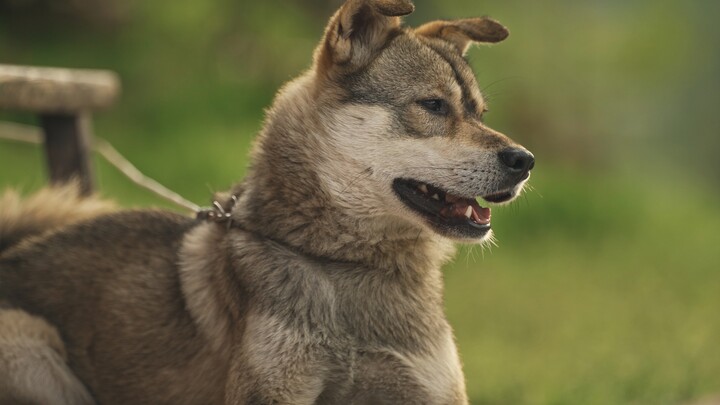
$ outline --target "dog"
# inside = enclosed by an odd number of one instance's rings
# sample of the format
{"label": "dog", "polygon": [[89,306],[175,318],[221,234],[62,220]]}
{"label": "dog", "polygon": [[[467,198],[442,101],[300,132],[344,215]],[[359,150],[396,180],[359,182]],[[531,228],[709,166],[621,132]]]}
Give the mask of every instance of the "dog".
{"label": "dog", "polygon": [[2,379],[0,397],[9,403],[198,404],[468,404],[465,381],[453,335],[444,313],[441,266],[454,254],[454,243],[482,243],[491,237],[491,212],[475,198],[498,204],[513,200],[521,191],[535,163],[532,153],[482,122],[486,106],[464,54],[472,43],[496,43],[508,37],[507,29],[489,17],[430,22],[415,29],[401,26],[401,17],[415,10],[410,0],[347,0],[329,21],[309,70],[279,90],[253,149],[248,173],[238,186],[216,196],[217,210],[194,218],[156,210],[119,211],[94,198],[78,198],[72,186],[50,188],[24,202],[8,194],[0,202],[0,298],[0,375],[17,377]]}

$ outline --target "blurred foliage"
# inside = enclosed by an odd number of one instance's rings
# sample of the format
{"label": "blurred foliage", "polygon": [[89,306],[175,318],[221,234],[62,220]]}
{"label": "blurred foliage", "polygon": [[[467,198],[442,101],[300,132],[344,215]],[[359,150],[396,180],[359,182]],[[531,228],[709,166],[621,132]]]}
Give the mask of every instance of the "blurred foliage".
{"label": "blurred foliage", "polygon": [[[720,273],[720,209],[720,158],[720,115],[714,110],[720,106],[720,3],[707,0],[681,1],[524,1],[416,0],[417,11],[406,20],[412,26],[432,19],[490,15],[509,26],[512,36],[500,45],[472,50],[469,56],[491,107],[487,122],[531,149],[539,160],[529,190],[516,204],[494,210],[494,227],[501,245],[492,249],[464,248],[447,271],[447,307],[461,350],[473,404],[678,404],[720,390]],[[312,51],[339,0],[241,2],[226,0],[196,2],[160,0],[0,0],[0,63],[106,68],[120,72],[124,94],[115,109],[95,115],[96,133],[109,140],[144,172],[198,203],[206,201],[211,191],[225,188],[244,174],[250,143],[278,86],[309,66]],[[4,142],[0,143],[0,187],[15,186],[29,191],[45,183],[40,151],[34,147]],[[102,192],[128,205],[168,205],[131,184],[105,163],[96,161]],[[4,113],[0,118],[32,123],[34,116]]]}

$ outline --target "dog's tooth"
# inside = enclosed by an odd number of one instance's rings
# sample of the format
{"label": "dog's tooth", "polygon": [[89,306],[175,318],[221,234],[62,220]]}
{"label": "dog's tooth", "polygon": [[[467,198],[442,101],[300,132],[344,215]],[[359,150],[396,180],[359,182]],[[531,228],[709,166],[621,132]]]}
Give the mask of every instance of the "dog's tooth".
{"label": "dog's tooth", "polygon": [[473,210],[472,206],[468,206],[465,212],[465,216],[468,218],[471,218],[472,216]]}
{"label": "dog's tooth", "polygon": [[431,197],[434,199],[439,201],[440,199],[438,194],[436,193]]}
{"label": "dog's tooth", "polygon": [[418,188],[422,193],[427,194],[428,192],[428,190],[427,185],[423,184],[421,184]]}

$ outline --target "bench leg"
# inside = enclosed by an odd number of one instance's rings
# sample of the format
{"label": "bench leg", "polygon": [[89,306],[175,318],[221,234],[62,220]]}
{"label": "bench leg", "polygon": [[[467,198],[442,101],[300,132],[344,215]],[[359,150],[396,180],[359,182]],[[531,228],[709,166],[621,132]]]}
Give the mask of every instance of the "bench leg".
{"label": "bench leg", "polygon": [[93,189],[93,176],[90,163],[90,151],[91,127],[90,116],[86,114],[71,115],[57,114],[41,115],[41,125],[43,129],[48,171],[51,183],[55,184],[67,182],[72,179],[77,179],[80,184],[82,193],[86,195],[91,193]]}

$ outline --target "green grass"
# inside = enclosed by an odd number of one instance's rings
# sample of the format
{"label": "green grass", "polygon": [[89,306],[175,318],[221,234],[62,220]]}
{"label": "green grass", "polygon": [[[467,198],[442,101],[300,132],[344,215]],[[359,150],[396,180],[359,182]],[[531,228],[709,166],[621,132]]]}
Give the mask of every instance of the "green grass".
{"label": "green grass", "polygon": [[[454,327],[465,366],[469,393],[474,404],[618,404],[649,405],[678,404],[720,391],[720,207],[718,146],[720,93],[717,1],[663,2],[640,0],[633,2],[474,2],[469,0],[415,1],[418,11],[408,19],[413,25],[432,19],[489,14],[506,24],[513,33],[505,44],[471,51],[469,57],[491,106],[488,123],[534,150],[538,159],[531,190],[510,206],[493,209],[493,225],[500,245],[491,249],[463,248],[446,270],[448,315]],[[113,109],[95,115],[96,133],[107,139],[145,173],[197,203],[205,204],[213,190],[224,189],[244,175],[251,143],[277,87],[306,67],[325,20],[337,3],[273,0],[245,3],[217,0],[195,5],[159,0],[152,2],[128,2],[131,12],[125,23],[105,29],[73,23],[53,15],[19,18],[0,12],[0,63],[109,68],[121,74],[123,95]],[[18,187],[30,192],[45,184],[42,156],[37,147],[0,141],[0,188]],[[101,193],[127,206],[172,206],[134,185],[101,159],[94,161]],[[32,122],[32,117],[2,114],[0,118]]]}

